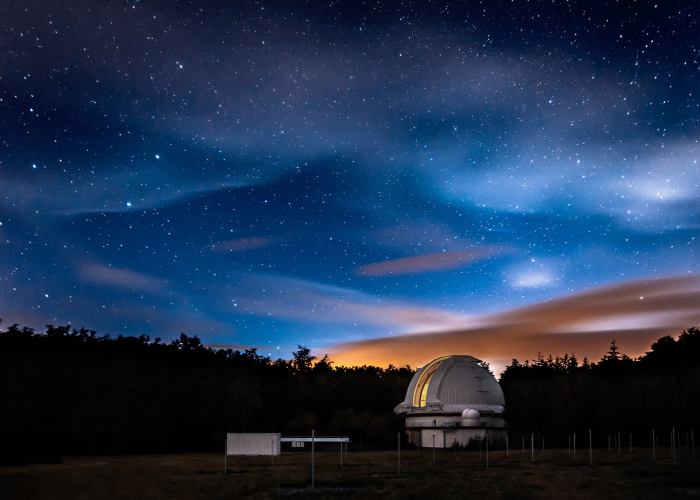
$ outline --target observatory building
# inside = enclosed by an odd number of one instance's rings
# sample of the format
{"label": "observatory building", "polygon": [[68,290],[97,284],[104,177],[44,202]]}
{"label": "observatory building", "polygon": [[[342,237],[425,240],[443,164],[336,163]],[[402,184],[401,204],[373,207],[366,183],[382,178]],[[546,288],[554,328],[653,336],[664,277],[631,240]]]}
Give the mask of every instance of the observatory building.
{"label": "observatory building", "polygon": [[438,448],[475,445],[487,439],[491,446],[504,444],[506,439],[506,426],[504,418],[505,402],[503,393],[499,384],[493,375],[484,367],[479,359],[466,355],[453,355],[438,358],[425,365],[415,373],[409,385],[405,400],[394,409],[396,414],[405,415],[406,432],[409,442],[421,447]]}

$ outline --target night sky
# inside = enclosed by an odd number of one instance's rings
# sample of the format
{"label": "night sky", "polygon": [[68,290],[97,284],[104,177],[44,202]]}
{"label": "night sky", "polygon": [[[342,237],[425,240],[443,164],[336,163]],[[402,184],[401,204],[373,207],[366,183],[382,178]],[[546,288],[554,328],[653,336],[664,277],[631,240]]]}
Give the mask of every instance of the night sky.
{"label": "night sky", "polygon": [[259,347],[261,354],[286,358],[300,343],[347,363],[421,363],[438,354],[462,352],[483,357],[496,365],[545,352],[600,355],[614,336],[623,351],[639,355],[654,338],[700,323],[700,164],[700,7],[694,2],[263,2],[93,1],[39,2],[31,0],[0,5],[0,314],[4,325],[72,324],[96,329],[100,334],[150,335],[168,340],[185,331],[212,346]]}

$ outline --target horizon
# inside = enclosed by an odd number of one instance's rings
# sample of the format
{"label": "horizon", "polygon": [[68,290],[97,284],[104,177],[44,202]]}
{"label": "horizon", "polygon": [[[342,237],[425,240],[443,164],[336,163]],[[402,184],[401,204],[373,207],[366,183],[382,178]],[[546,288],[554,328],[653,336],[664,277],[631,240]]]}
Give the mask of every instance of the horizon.
{"label": "horizon", "polygon": [[[231,344],[212,344],[202,343],[198,336],[181,333],[179,337],[165,342],[159,337],[152,338],[146,335],[113,336],[101,333],[84,326],[78,327],[74,325],[46,325],[46,331],[25,325],[15,323],[9,326],[22,331],[28,330],[35,336],[46,336],[50,328],[66,329],[64,333],[69,336],[83,332],[94,334],[94,338],[99,341],[118,341],[122,338],[131,337],[141,338],[148,345],[177,346],[183,337],[197,341],[200,347],[214,352],[225,351],[243,354],[250,353],[268,363],[284,362],[292,364],[299,352],[305,352],[311,367],[319,363],[326,363],[334,369],[361,368],[366,367],[386,370],[395,369],[408,369],[415,372],[436,359],[445,357],[466,355],[473,357],[470,353],[456,351],[444,354],[432,355],[421,354],[417,359],[426,360],[417,364],[386,362],[373,363],[365,361],[354,363],[337,362],[335,358],[328,353],[314,352],[303,345],[298,345],[296,350],[288,357],[274,357],[257,352],[257,347]],[[686,333],[696,333],[700,328],[693,326],[674,333],[666,334],[653,338],[646,346],[640,345],[640,352],[630,353],[620,348],[615,337],[611,337],[605,349],[600,345],[596,345],[595,356],[579,356],[572,352],[538,352],[530,358],[526,356],[521,358],[515,355],[507,359],[507,363],[502,364],[486,359],[475,358],[481,362],[486,362],[488,368],[499,381],[510,364],[532,365],[542,360],[558,361],[566,359],[575,361],[576,366],[582,367],[588,364],[593,365],[607,361],[613,350],[619,358],[638,362],[654,351],[656,343],[667,338],[677,341]],[[0,334],[10,330],[0,327]],[[593,340],[602,341],[607,340],[602,336]],[[380,342],[388,339],[376,339]]]}
{"label": "horizon", "polygon": [[470,354],[499,367],[543,353],[600,359],[613,337],[622,351],[637,358],[657,339],[700,324],[700,261],[697,254],[700,225],[700,44],[696,44],[698,5],[533,4],[524,10],[508,2],[483,5],[386,3],[371,7],[354,2],[247,5],[148,3],[119,4],[80,0],[66,4],[14,3],[1,15],[0,92],[0,313],[5,325],[74,324],[114,336],[147,334],[168,341],[183,332],[209,345],[256,347],[261,355],[286,359],[301,344],[339,363],[418,366],[442,354]]}

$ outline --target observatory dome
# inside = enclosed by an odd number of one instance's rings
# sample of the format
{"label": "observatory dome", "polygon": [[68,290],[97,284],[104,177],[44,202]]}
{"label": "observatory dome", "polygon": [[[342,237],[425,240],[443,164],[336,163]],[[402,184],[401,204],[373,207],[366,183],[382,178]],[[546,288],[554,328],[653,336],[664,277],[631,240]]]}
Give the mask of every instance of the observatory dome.
{"label": "observatory dome", "polygon": [[505,402],[503,393],[497,380],[479,359],[466,355],[452,355],[438,358],[425,365],[415,373],[408,387],[405,398],[395,409],[395,413],[405,416],[406,435],[409,442],[422,447],[444,448],[454,446],[481,446],[485,439],[489,445],[504,445],[507,441],[507,428],[504,416]]}
{"label": "observatory dome", "polygon": [[464,419],[477,419],[480,417],[480,413],[476,410],[471,408],[466,408],[462,413],[461,418]]}
{"label": "observatory dome", "polygon": [[404,401],[395,408],[395,412],[401,414],[434,413],[461,413],[467,409],[473,409],[479,412],[503,413],[505,402],[503,393],[499,384],[493,375],[484,367],[479,359],[466,355],[452,355],[438,358],[425,365],[415,373],[409,385]]}

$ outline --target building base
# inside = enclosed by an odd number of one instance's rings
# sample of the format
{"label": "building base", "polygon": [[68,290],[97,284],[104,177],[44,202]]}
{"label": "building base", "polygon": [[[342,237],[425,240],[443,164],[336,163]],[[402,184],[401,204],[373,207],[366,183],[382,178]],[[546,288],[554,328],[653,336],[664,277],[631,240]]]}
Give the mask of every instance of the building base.
{"label": "building base", "polygon": [[451,448],[455,447],[464,448],[475,448],[486,445],[487,439],[489,448],[505,448],[507,436],[507,429],[479,428],[423,428],[421,429],[407,429],[407,436],[409,442],[419,447],[428,448]]}

